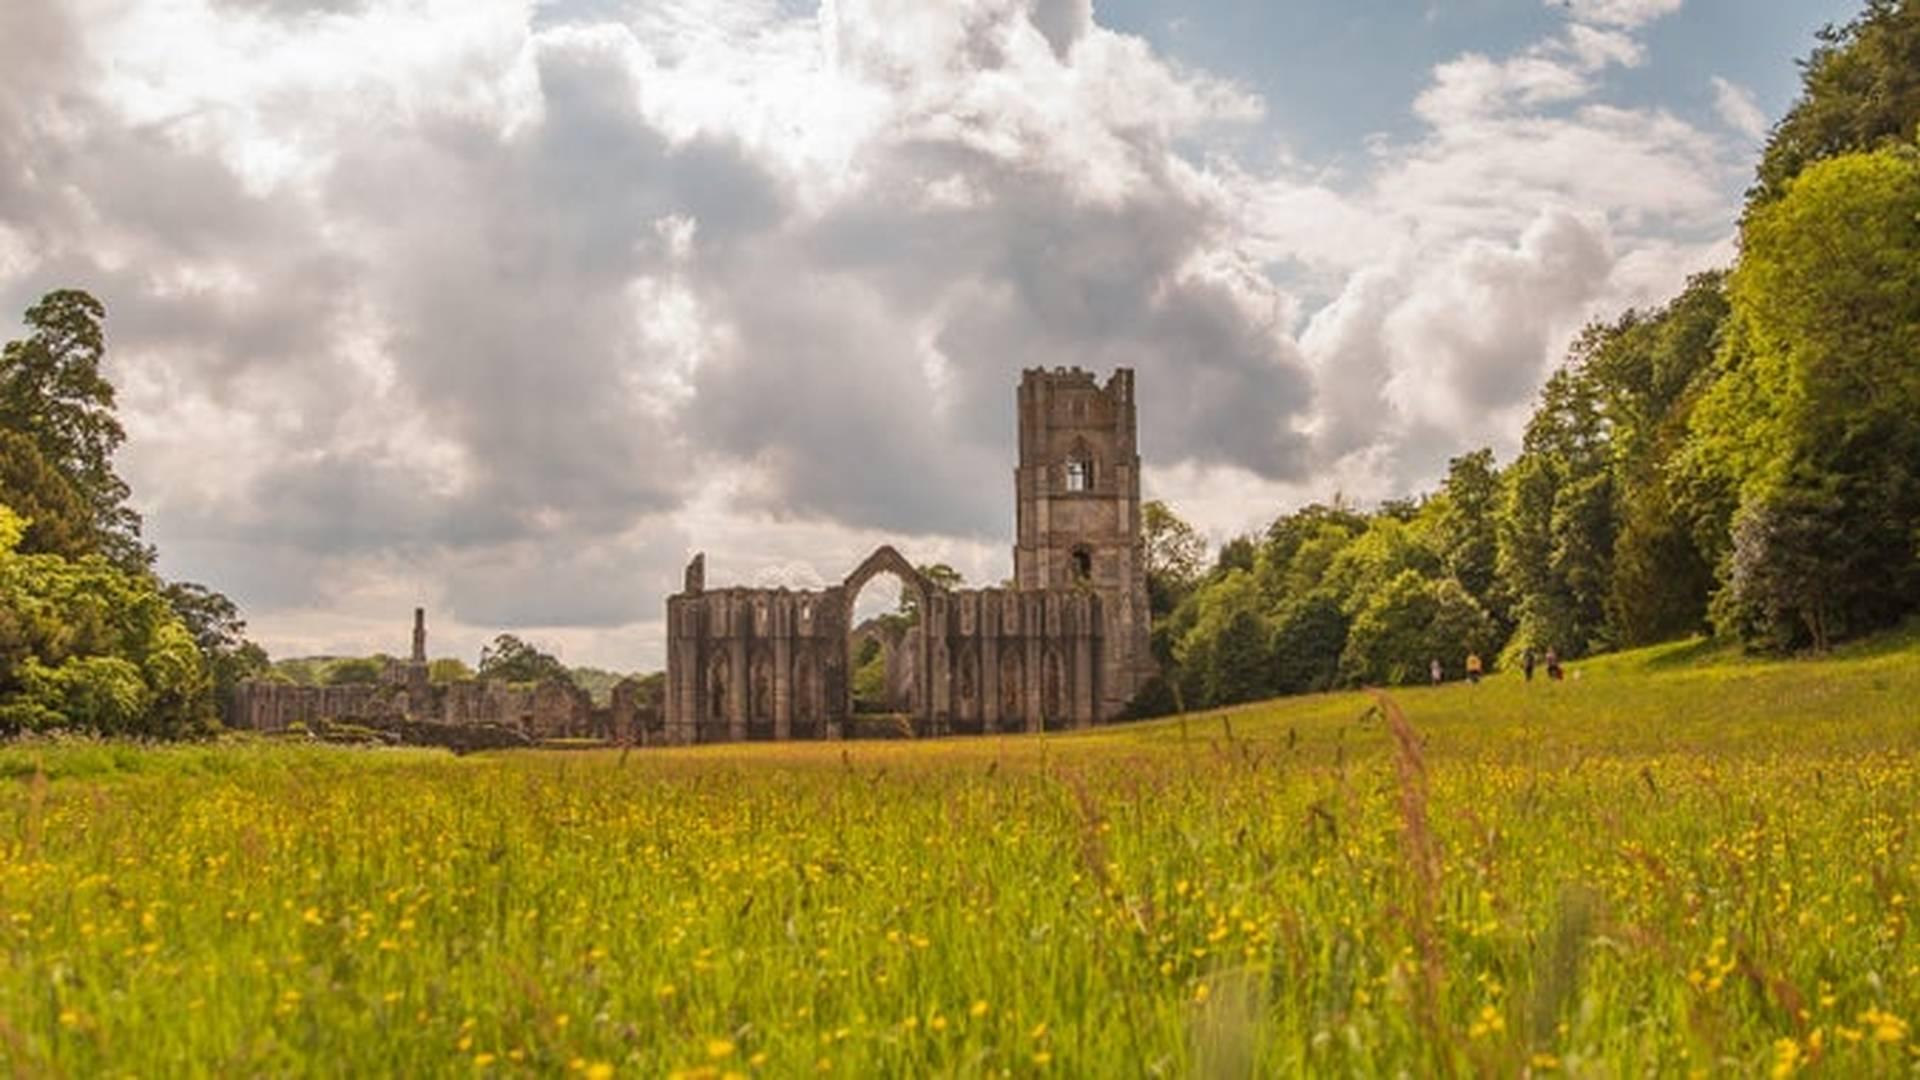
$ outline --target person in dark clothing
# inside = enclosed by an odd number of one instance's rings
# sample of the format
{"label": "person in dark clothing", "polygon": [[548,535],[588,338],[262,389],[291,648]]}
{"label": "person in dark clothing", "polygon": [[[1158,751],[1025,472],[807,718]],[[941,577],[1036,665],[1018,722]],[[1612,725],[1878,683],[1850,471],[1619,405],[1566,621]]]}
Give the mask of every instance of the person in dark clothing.
{"label": "person in dark clothing", "polygon": [[1536,658],[1533,649],[1529,648],[1524,651],[1523,658],[1523,668],[1526,682],[1531,682],[1535,672]]}
{"label": "person in dark clothing", "polygon": [[1559,681],[1564,677],[1557,651],[1550,647],[1545,652],[1545,664],[1548,677],[1553,681]]}

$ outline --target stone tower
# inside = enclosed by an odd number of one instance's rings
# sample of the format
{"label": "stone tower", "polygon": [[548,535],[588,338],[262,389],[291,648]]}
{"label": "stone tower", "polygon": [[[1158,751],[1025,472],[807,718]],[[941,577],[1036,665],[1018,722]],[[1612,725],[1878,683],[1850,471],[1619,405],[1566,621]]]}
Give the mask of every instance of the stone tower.
{"label": "stone tower", "polygon": [[1118,368],[1103,386],[1090,373],[1076,369],[1025,370],[1018,392],[1019,423],[1016,480],[1015,588],[1022,589],[1088,588],[1101,598],[1103,647],[1100,665],[1099,714],[1103,720],[1117,717],[1155,670],[1149,642],[1150,618],[1141,522],[1139,461],[1133,371]]}

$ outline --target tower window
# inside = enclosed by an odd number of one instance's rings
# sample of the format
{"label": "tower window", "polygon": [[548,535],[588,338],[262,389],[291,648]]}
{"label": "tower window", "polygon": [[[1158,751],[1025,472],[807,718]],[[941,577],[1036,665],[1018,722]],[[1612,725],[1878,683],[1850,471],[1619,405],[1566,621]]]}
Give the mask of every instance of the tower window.
{"label": "tower window", "polygon": [[1082,460],[1069,460],[1066,465],[1066,490],[1070,492],[1081,492],[1090,491],[1093,486],[1093,468],[1091,462]]}
{"label": "tower window", "polygon": [[1085,548],[1075,550],[1072,554],[1072,558],[1075,580],[1079,582],[1085,582],[1090,580],[1092,576],[1092,560],[1091,555]]}

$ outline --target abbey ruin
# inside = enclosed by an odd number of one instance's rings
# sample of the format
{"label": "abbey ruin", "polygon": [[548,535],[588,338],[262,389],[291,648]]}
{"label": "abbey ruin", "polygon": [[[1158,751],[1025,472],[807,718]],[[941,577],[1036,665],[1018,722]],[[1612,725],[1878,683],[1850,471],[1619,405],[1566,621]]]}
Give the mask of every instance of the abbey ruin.
{"label": "abbey ruin", "polygon": [[[385,729],[405,725],[465,729],[488,728],[511,734],[528,743],[549,739],[590,738],[642,743],[659,736],[659,708],[642,700],[640,680],[631,678],[614,686],[609,704],[598,706],[572,681],[556,678],[533,684],[518,684],[472,677],[437,684],[430,679],[424,610],[415,609],[411,653],[407,660],[388,660],[378,682],[323,686],[301,685],[264,679],[247,680],[238,685],[225,721],[229,727],[266,732],[282,732],[297,725],[350,724]],[[413,726],[403,733],[416,742],[422,730]]]}
{"label": "abbey ruin", "polygon": [[704,555],[687,567],[683,591],[667,600],[668,659],[664,743],[845,737],[853,720],[853,608],[862,587],[877,574],[893,573],[914,600],[915,624],[885,646],[905,721],[918,736],[1082,727],[1118,717],[1154,671],[1140,513],[1140,479],[1133,372],[1120,368],[1102,386],[1085,370],[1026,370],[1019,387],[1014,578],[1010,588],[942,589],[889,545],[874,551],[838,585],[816,590],[707,587]]}

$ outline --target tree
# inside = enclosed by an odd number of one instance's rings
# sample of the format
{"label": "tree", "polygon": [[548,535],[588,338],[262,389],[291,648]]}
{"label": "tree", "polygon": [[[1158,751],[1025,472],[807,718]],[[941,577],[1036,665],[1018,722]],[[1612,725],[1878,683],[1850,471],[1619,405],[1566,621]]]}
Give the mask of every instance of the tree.
{"label": "tree", "polygon": [[31,438],[48,464],[64,476],[90,512],[99,549],[117,564],[130,569],[146,569],[153,563],[153,551],[140,541],[140,518],[125,504],[130,490],[112,468],[112,457],[126,436],[114,412],[115,391],[99,370],[104,354],[104,307],[91,295],[79,290],[59,290],[48,294],[25,313],[30,333],[26,339],[10,342],[0,352],[0,426]]}
{"label": "tree", "polygon": [[512,634],[500,634],[481,651],[477,670],[480,678],[525,683],[568,678],[567,670],[556,658]]}
{"label": "tree", "polygon": [[26,526],[10,509],[0,505],[0,731],[75,729],[107,734],[177,736],[205,730],[213,724],[210,675],[189,631],[147,575],[129,573],[94,554],[73,560],[52,554],[24,554],[18,551]]}
{"label": "tree", "polygon": [[1611,558],[1614,545],[1613,488],[1605,419],[1601,413],[1597,383],[1586,369],[1586,360],[1604,347],[1614,330],[1598,324],[1587,328],[1575,344],[1569,365],[1550,377],[1524,436],[1522,453],[1506,471],[1504,500],[1498,520],[1498,574],[1512,601],[1516,643],[1540,650],[1551,647],[1570,657],[1607,645],[1605,598],[1611,585]]}
{"label": "tree", "polygon": [[176,582],[165,586],[162,594],[194,639],[209,667],[215,706],[224,711],[231,701],[233,691],[240,681],[264,672],[270,666],[265,651],[245,637],[246,623],[233,602],[225,595],[201,585],[189,582]]}
{"label": "tree", "polygon": [[378,684],[385,674],[386,666],[381,657],[352,657],[335,660],[326,665],[319,679],[323,684],[331,686]]}
{"label": "tree", "polygon": [[1420,532],[1397,516],[1384,514],[1372,520],[1365,532],[1340,548],[1329,562],[1320,583],[1336,598],[1350,617],[1366,606],[1389,583],[1404,572],[1413,572],[1420,580],[1436,577],[1443,573],[1441,558]]}
{"label": "tree", "polygon": [[18,431],[0,429],[0,501],[13,508],[27,523],[20,547],[22,553],[47,553],[75,559],[96,549],[91,511],[61,472],[49,465],[33,439]]}
{"label": "tree", "polygon": [[[1920,315],[1920,152],[1903,148],[1833,158],[1805,168],[1779,200],[1753,210],[1742,226],[1742,258],[1730,281],[1734,329],[1724,358],[1724,375],[1699,406],[1688,450],[1695,472],[1717,477],[1719,487],[1738,496],[1733,541],[1723,572],[1725,594],[1715,598],[1716,624],[1759,644],[1808,639],[1816,645],[1889,623],[1920,604],[1920,480],[1913,465],[1920,458]],[[1788,585],[1794,575],[1821,589],[1818,604]]]}
{"label": "tree", "polygon": [[1264,620],[1252,610],[1242,609],[1233,613],[1211,643],[1210,661],[1202,681],[1203,693],[1211,705],[1224,705],[1251,701],[1271,696],[1274,691],[1269,650],[1270,633]]}
{"label": "tree", "polygon": [[1177,670],[1178,699],[1189,707],[1205,707],[1249,700],[1273,692],[1266,654],[1270,633],[1261,615],[1259,593],[1251,573],[1236,568],[1212,579],[1195,591],[1170,621],[1177,634],[1171,647]]}
{"label": "tree", "polygon": [[1150,609],[1157,616],[1171,612],[1198,582],[1204,570],[1207,548],[1204,538],[1160,500],[1146,502],[1141,508],[1145,566]]}
{"label": "tree", "polygon": [[1274,688],[1278,693],[1291,694],[1328,690],[1337,684],[1340,659],[1345,648],[1351,622],[1331,593],[1319,591],[1300,599],[1283,610],[1275,624],[1271,643]]}
{"label": "tree", "polygon": [[1490,653],[1496,641],[1492,621],[1458,582],[1450,578],[1429,580],[1408,569],[1372,597],[1353,622],[1340,663],[1341,678],[1349,683],[1400,684],[1425,680],[1430,661],[1439,658],[1448,670],[1459,671],[1468,652]]}
{"label": "tree", "polygon": [[[921,564],[916,568],[920,575],[933,585],[944,590],[953,590],[964,585],[964,577],[947,563]],[[897,611],[892,614],[905,618],[907,625],[917,624],[919,615],[918,608],[918,593],[902,581],[900,589]]]}
{"label": "tree", "polygon": [[1249,536],[1238,536],[1230,539],[1220,548],[1214,570],[1215,575],[1224,574],[1235,570],[1250,571],[1254,568],[1257,555],[1257,548],[1253,538]]}
{"label": "tree", "polygon": [[1912,140],[1920,123],[1920,4],[1912,0],[1867,0],[1863,14],[1843,27],[1828,26],[1818,34],[1820,43],[1802,66],[1803,94],[1771,134],[1758,170],[1758,184],[1749,195],[1753,205],[1762,206],[1784,197],[1792,181],[1812,163],[1851,152],[1870,151],[1892,141]]}
{"label": "tree", "polygon": [[1722,546],[1716,536],[1728,527],[1732,508],[1711,497],[1711,489],[1690,487],[1679,464],[1693,407],[1713,377],[1714,361],[1730,312],[1723,273],[1707,273],[1691,278],[1682,294],[1662,310],[1644,314],[1632,311],[1611,327],[1605,341],[1588,356],[1583,373],[1595,383],[1610,448],[1615,526],[1612,572],[1604,605],[1609,639],[1623,645],[1648,644],[1701,630],[1713,584],[1712,561],[1702,544]]}
{"label": "tree", "polygon": [[1500,475],[1489,447],[1451,459],[1436,511],[1439,554],[1447,571],[1485,608],[1504,612],[1506,604],[1496,600],[1498,539],[1496,519],[1501,497]]}
{"label": "tree", "polygon": [[1820,553],[1834,542],[1833,527],[1841,509],[1832,493],[1803,489],[1778,491],[1741,510],[1736,521],[1727,585],[1716,607],[1716,617],[1729,632],[1751,642],[1782,650],[1804,644],[1824,652],[1841,626],[1838,622],[1841,606],[1830,591],[1829,576],[1836,568]]}
{"label": "tree", "polygon": [[431,660],[428,666],[429,682],[436,685],[469,680],[474,678],[474,671],[458,658],[443,657]]}
{"label": "tree", "polygon": [[855,656],[850,679],[850,686],[855,712],[862,713],[888,712],[890,704],[887,685],[886,652],[878,638],[870,636],[862,640]]}

